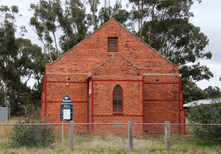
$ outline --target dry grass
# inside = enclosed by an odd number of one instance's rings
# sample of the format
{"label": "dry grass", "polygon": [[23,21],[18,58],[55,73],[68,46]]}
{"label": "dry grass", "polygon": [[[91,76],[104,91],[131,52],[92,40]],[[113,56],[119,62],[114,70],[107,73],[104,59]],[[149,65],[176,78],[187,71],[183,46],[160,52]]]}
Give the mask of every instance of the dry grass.
{"label": "dry grass", "polygon": [[[0,139],[3,138],[1,139],[6,139],[12,132],[12,130],[13,126],[0,126]],[[13,117],[9,120],[11,121],[1,121],[0,119],[0,124],[15,124],[19,122],[20,120],[21,122],[25,119],[22,117],[18,118],[20,117]]]}
{"label": "dry grass", "polygon": [[[12,132],[12,130],[13,126],[0,126],[0,139],[3,138],[1,139],[6,139]],[[0,121],[0,124],[14,124],[19,121],[17,119],[13,119],[9,121]]]}
{"label": "dry grass", "polygon": [[[114,136],[98,137],[91,137],[90,134],[82,135],[75,135],[74,142],[75,142],[74,146],[74,150],[69,150],[69,141],[68,132],[65,133],[64,137],[64,145],[61,144],[61,137],[60,130],[55,130],[56,138],[56,142],[49,147],[45,148],[33,147],[35,148],[28,148],[24,147],[18,148],[11,148],[8,144],[7,138],[12,131],[12,126],[0,126],[0,154],[11,153],[26,154],[33,153],[37,154],[39,153],[43,154],[54,153],[58,154],[69,153],[77,153],[81,154],[90,153],[94,154],[107,153],[113,154],[130,153],[139,154],[141,153],[146,154],[150,153],[157,154],[165,153],[163,154],[200,154],[204,153],[209,154],[221,154],[221,146],[202,146],[196,145],[186,140],[186,136],[172,135],[171,138],[171,150],[165,150],[164,145],[164,136],[147,136],[144,138],[134,138],[133,142],[134,144],[134,150],[131,152],[128,151],[128,139],[122,136],[118,137]],[[12,120],[7,122],[0,121],[0,123],[7,123],[12,124],[17,122],[20,120],[17,118],[12,118]]]}
{"label": "dry grass", "polygon": [[28,148],[24,147],[18,148],[0,148],[0,154],[11,153],[26,154],[33,153],[37,154],[39,153],[44,154],[53,153],[60,154],[67,153],[71,153],[88,154],[86,153],[94,154],[98,154],[105,153],[109,154],[116,153],[116,154],[127,153],[132,154],[130,153],[146,154],[150,153],[157,154],[162,154],[160,153],[169,154],[203,154],[201,153],[208,154],[221,154],[221,148],[203,147],[199,147],[195,146],[190,143],[186,143],[186,145],[182,144],[178,144],[172,145],[170,150],[165,150],[164,148],[164,144],[162,140],[163,139],[144,138],[135,138],[134,141],[134,150],[131,152],[128,151],[128,142],[127,138],[117,137],[94,137],[91,141],[90,139],[86,140],[85,138],[78,136],[74,136],[76,137],[75,139],[74,150],[70,150],[69,147],[68,143],[68,139],[65,140],[64,145],[61,145],[61,142],[57,142],[52,145],[52,146],[45,148]]}
{"label": "dry grass", "polygon": [[39,153],[45,154],[52,153],[77,153],[81,154],[90,153],[97,153],[95,154],[102,153],[120,153],[118,154],[125,153],[141,153],[145,154],[150,153],[159,154],[163,153],[168,154],[195,154],[207,153],[208,154],[221,154],[221,147],[205,146],[197,146],[191,143],[186,142],[178,143],[173,143],[170,150],[164,150],[164,144],[163,137],[156,138],[152,137],[140,138],[134,138],[134,150],[131,152],[128,151],[128,139],[125,137],[115,137],[111,136],[105,137],[95,137],[91,138],[91,136],[82,136],[76,135],[74,141],[74,150],[69,150],[69,139],[67,138],[64,139],[64,145],[61,144],[61,141],[58,141],[51,146],[46,148],[25,148],[27,147],[15,148],[7,147],[7,140],[0,142],[0,154],[7,153],[19,153],[23,154],[34,153],[38,154]]}
{"label": "dry grass", "polygon": [[0,139],[6,139],[12,132],[12,130],[13,126],[0,126]]}

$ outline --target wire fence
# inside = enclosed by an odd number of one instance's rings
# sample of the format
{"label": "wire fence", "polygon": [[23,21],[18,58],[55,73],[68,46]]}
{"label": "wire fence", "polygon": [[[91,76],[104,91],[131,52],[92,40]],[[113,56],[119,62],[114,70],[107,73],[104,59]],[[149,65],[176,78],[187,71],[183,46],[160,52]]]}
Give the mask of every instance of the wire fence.
{"label": "wire fence", "polygon": [[0,149],[5,150],[12,148],[27,147],[68,146],[72,149],[104,149],[127,150],[132,151],[132,150],[155,149],[186,149],[209,148],[213,150],[221,151],[221,124],[170,124],[169,122],[161,123],[134,123],[130,121],[127,123],[77,123],[54,123],[24,124],[0,124]]}

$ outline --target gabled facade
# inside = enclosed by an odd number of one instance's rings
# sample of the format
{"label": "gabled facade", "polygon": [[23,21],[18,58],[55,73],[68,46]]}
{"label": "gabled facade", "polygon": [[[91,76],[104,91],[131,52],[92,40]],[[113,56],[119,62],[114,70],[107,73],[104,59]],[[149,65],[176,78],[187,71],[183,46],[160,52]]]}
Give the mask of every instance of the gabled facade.
{"label": "gabled facade", "polygon": [[[179,74],[179,67],[174,65],[157,52],[134,35],[113,19],[111,19],[99,29],[62,56],[58,60],[51,64],[46,65],[46,73],[44,76],[44,88],[42,95],[41,117],[46,116],[48,122],[60,122],[60,104],[63,98],[66,94],[72,99],[74,114],[74,121],[77,123],[113,123],[117,121],[124,123],[131,121],[135,123],[163,123],[166,121],[173,123],[184,123],[183,96],[181,92],[181,80]],[[135,134],[151,133],[155,133],[162,130],[153,129],[149,127],[135,126],[136,131]],[[78,130],[80,132],[86,132],[88,131],[99,134],[101,128],[95,128],[85,127]],[[118,133],[124,130],[124,125],[122,129],[118,128]],[[105,129],[115,129],[109,126]]]}

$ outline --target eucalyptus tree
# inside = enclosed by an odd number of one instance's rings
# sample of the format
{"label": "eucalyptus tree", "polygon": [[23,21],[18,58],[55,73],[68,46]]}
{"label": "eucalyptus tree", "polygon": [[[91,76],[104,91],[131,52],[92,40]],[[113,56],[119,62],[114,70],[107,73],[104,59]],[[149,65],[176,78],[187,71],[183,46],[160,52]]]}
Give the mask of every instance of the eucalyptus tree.
{"label": "eucalyptus tree", "polygon": [[130,17],[130,12],[126,11],[128,10],[123,9],[121,4],[120,2],[116,2],[116,3],[113,7],[109,6],[108,8],[105,7],[101,7],[100,12],[99,10],[99,15],[100,25],[102,25],[112,18],[113,18],[123,25],[124,26],[126,27],[127,25],[127,21],[129,21]]}
{"label": "eucalyptus tree", "polygon": [[183,96],[183,100],[184,104],[187,103],[197,100],[201,99],[205,99],[209,97],[209,95],[203,90],[199,87],[198,88],[197,84],[191,81],[189,82],[185,85],[186,86],[182,88]]}
{"label": "eucalyptus tree", "polygon": [[103,7],[101,7],[99,11],[99,15],[98,18],[100,22],[100,26],[107,22],[108,21],[109,21],[112,16],[112,14],[113,10],[111,6],[107,7],[109,8]]}
{"label": "eucalyptus tree", "polygon": [[16,59],[17,61],[18,49],[16,44],[15,33],[17,29],[17,28],[15,24],[16,20],[16,16],[19,15],[19,10],[17,6],[8,7],[3,5],[0,7],[0,11],[3,17],[0,23],[0,74],[1,86],[4,92],[4,104],[7,105],[8,103],[7,98],[8,100],[8,90],[10,85],[10,81],[11,81],[16,77],[15,73],[16,71],[15,64]]}
{"label": "eucalyptus tree", "polygon": [[[98,27],[97,28],[99,20],[100,19],[98,19],[96,14],[98,11],[98,6],[100,3],[100,1],[98,0],[87,0],[87,2],[90,6],[90,10],[92,13],[92,21],[93,23],[94,29],[95,31]],[[106,0],[105,3],[106,5]],[[106,7],[105,8],[106,10]]]}
{"label": "eucalyptus tree", "polygon": [[130,19],[131,13],[126,10],[122,8],[122,4],[119,2],[120,3],[116,3],[113,9],[114,14],[113,12],[112,17],[113,18],[123,25],[123,26],[127,27],[128,24],[127,23]]}
{"label": "eucalyptus tree", "polygon": [[[55,48],[57,52],[57,56],[61,55],[57,44],[56,30],[57,31],[59,25],[57,24],[56,9],[58,4],[58,8],[60,4],[60,0],[53,1],[49,0],[48,2],[44,0],[40,0],[38,4],[37,5],[33,4],[30,4],[30,9],[35,12],[34,13],[30,20],[30,25],[34,31],[37,35],[39,40],[43,43],[44,48],[48,53],[51,63],[53,60],[51,51],[54,49],[50,47],[53,41],[55,44]],[[53,36],[53,39],[50,34],[51,32]]]}
{"label": "eucalyptus tree", "polygon": [[91,25],[91,22],[87,20],[89,15],[85,13],[87,12],[86,11],[85,7],[81,1],[77,0],[69,0],[71,1],[66,1],[64,10],[60,6],[60,8],[61,9],[57,10],[57,14],[58,18],[59,26],[62,30],[63,31],[63,35],[60,36],[59,40],[61,49],[65,52],[84,39],[87,35],[88,27],[92,26]]}
{"label": "eucalyptus tree", "polygon": [[[18,59],[16,63],[16,76],[17,78],[13,81],[13,88],[11,88],[10,96],[10,100],[12,103],[12,110],[14,114],[19,112],[20,108],[21,109],[27,108],[30,104],[35,106],[35,108],[40,107],[41,93],[43,89],[43,85],[42,79],[43,81],[43,75],[45,71],[45,64],[49,62],[50,61],[48,55],[42,53],[42,48],[35,44],[31,44],[31,40],[22,38],[17,38],[16,41],[18,48]],[[31,88],[27,86],[27,83],[30,79],[34,79],[35,81],[34,87]]]}
{"label": "eucalyptus tree", "polygon": [[[206,35],[201,32],[199,27],[194,26],[189,20],[193,15],[190,9],[194,2],[193,0],[172,0],[168,1],[156,0],[141,0],[135,1],[131,0],[129,1],[139,8],[141,13],[140,14],[138,8],[137,15],[133,12],[132,19],[136,17],[140,23],[140,28],[138,25],[138,36],[148,44],[158,51],[162,55],[175,64],[180,66],[180,72],[182,80],[182,87],[185,87],[190,82],[203,80],[204,79],[208,80],[214,75],[209,70],[207,66],[202,66],[199,62],[197,63],[198,60],[203,58],[207,59],[211,59],[213,53],[203,50],[208,44],[209,41]],[[147,12],[143,12],[143,8]],[[142,30],[142,35],[140,33]]]}
{"label": "eucalyptus tree", "polygon": [[216,86],[215,87],[209,86],[208,87],[204,89],[204,93],[205,91],[209,96],[211,98],[220,98],[221,94],[220,88]]}
{"label": "eucalyptus tree", "polygon": [[[47,50],[51,62],[53,62],[53,56],[60,56],[61,53],[65,52],[84,39],[87,34],[87,30],[91,23],[87,21],[87,16],[85,8],[83,4],[80,0],[68,0],[64,1],[58,0],[39,0],[38,4],[31,4],[30,7],[34,13],[30,20],[30,25],[37,35],[39,39],[43,44],[45,52]],[[63,33],[57,37],[56,33]],[[59,47],[57,41],[57,40],[59,40]],[[54,45],[51,44],[54,42]]]}
{"label": "eucalyptus tree", "polygon": [[[24,26],[18,28],[16,24],[16,20],[18,16],[22,16],[19,13],[19,8],[16,6],[9,7],[7,6],[1,6],[0,10],[2,17],[0,23],[0,104],[2,105],[4,100],[4,105],[10,105],[11,107],[12,114],[17,114],[21,108],[22,109],[21,105],[25,105],[25,106],[31,102],[35,105],[40,105],[41,94],[42,88],[42,81],[43,75],[45,68],[45,63],[48,63],[50,61],[48,55],[44,54],[39,46],[32,44],[30,40],[22,38],[26,32],[27,32]],[[37,81],[33,89],[28,87],[27,83],[32,77]],[[15,35],[16,31],[20,32],[21,38],[16,38]]]}
{"label": "eucalyptus tree", "polygon": [[138,37],[141,38],[142,36],[142,32],[143,26],[145,19],[147,19],[149,16],[150,9],[151,5],[154,5],[156,0],[129,0],[129,3],[127,3],[132,5],[132,9],[131,12],[132,17],[131,19],[133,23],[134,21],[138,23],[137,28],[138,26]]}

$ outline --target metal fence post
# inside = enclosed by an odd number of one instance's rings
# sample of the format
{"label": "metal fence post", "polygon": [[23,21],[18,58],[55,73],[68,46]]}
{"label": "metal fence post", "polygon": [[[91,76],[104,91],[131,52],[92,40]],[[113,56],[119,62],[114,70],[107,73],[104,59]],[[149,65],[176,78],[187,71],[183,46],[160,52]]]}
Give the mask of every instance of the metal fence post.
{"label": "metal fence post", "polygon": [[128,121],[128,135],[129,147],[129,151],[132,151],[133,149],[133,121]]}
{"label": "metal fence post", "polygon": [[165,147],[166,149],[170,149],[170,121],[165,121]]}
{"label": "metal fence post", "polygon": [[63,121],[62,123],[62,146],[63,144]]}
{"label": "metal fence post", "polygon": [[73,149],[74,147],[74,121],[70,121],[70,141],[69,145],[70,149]]}

